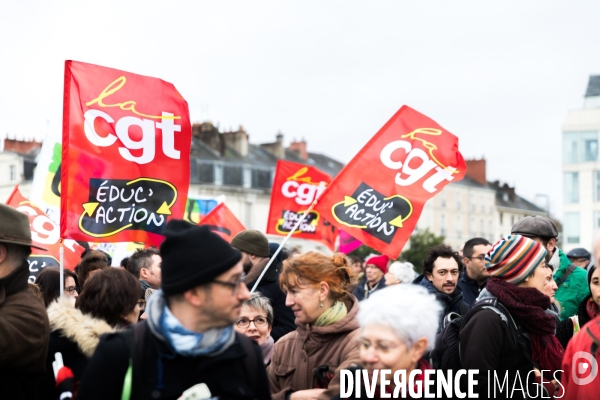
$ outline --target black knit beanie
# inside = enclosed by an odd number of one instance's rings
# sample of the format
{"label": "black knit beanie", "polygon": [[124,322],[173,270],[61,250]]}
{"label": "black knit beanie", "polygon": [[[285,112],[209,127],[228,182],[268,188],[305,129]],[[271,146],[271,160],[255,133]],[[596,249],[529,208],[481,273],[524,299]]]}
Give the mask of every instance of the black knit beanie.
{"label": "black knit beanie", "polygon": [[238,233],[231,241],[231,246],[247,253],[261,257],[270,257],[269,244],[267,237],[261,232],[257,230],[246,230]]}
{"label": "black knit beanie", "polygon": [[166,295],[170,295],[182,293],[199,285],[207,283],[230,269],[241,260],[241,253],[232,247],[218,235],[211,231],[208,227],[194,225],[182,220],[171,220],[164,229],[165,239],[160,247],[162,278],[161,288]]}

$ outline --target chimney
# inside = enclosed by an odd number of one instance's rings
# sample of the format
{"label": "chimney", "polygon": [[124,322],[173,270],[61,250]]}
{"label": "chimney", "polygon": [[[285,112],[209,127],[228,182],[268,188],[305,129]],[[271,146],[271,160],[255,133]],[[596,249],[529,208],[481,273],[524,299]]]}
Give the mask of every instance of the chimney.
{"label": "chimney", "polygon": [[33,140],[31,141],[22,141],[17,139],[13,139],[6,138],[4,141],[3,151],[12,152],[20,154],[26,154],[31,152],[32,150],[41,148],[42,143]]}
{"label": "chimney", "polygon": [[225,143],[222,136],[219,132],[218,128],[214,126],[211,122],[205,122],[201,123],[194,123],[192,126],[192,133],[194,137],[202,141],[206,145],[218,153],[222,156],[224,155]]}
{"label": "chimney", "polygon": [[279,131],[276,136],[276,141],[272,143],[264,143],[259,145],[273,155],[279,159],[285,159],[285,149],[283,145],[283,134]]}
{"label": "chimney", "polygon": [[247,157],[248,153],[248,146],[249,142],[248,135],[245,131],[241,125],[237,131],[224,132],[223,137],[226,145],[232,148],[237,152],[243,157]]}
{"label": "chimney", "polygon": [[306,149],[306,142],[303,138],[302,141],[297,142],[295,141],[291,143],[288,149],[297,153],[302,160],[308,160],[308,153]]}
{"label": "chimney", "polygon": [[483,158],[479,160],[478,159],[466,160],[465,159],[467,168],[466,175],[472,179],[485,186],[487,186],[486,171],[486,160]]}

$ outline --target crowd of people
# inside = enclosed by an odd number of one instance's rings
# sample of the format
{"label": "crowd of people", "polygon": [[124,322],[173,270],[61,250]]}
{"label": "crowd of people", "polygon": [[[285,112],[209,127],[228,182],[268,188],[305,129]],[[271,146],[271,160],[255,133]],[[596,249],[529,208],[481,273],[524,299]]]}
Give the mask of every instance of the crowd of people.
{"label": "crowd of people", "polygon": [[[585,249],[575,249],[567,254],[557,247],[558,230],[550,218],[531,216],[517,222],[509,235],[492,244],[482,237],[467,240],[460,254],[445,244],[431,247],[417,276],[414,265],[377,254],[367,258],[334,254],[282,252],[259,231],[246,229],[228,243],[208,228],[176,219],[168,222],[160,248],[139,249],[116,268],[110,267],[111,259],[101,251],[86,251],[75,271],[63,271],[64,296],[60,292],[60,270],[51,266],[38,273],[35,284],[28,284],[28,259],[33,245],[27,215],[0,204],[0,398],[5,399],[337,399],[341,397],[341,371],[370,376],[377,370],[415,372],[419,383],[428,370],[480,370],[475,391],[482,398],[528,398],[532,392],[546,397],[591,399],[600,388],[600,377],[583,384],[575,373],[575,355],[586,351],[596,361],[600,353],[600,269],[595,267],[600,256],[600,236],[594,244],[593,255]],[[384,398],[394,392],[394,383],[375,393],[375,398]],[[352,399],[370,398],[364,390],[354,393]],[[509,384],[489,389],[506,376]],[[520,377],[523,390],[513,390]]]}

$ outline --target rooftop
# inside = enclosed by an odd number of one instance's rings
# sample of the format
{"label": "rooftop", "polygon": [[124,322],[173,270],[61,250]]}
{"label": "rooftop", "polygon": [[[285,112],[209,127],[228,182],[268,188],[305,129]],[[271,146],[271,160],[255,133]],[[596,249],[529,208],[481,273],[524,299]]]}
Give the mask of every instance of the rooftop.
{"label": "rooftop", "polygon": [[585,97],[591,97],[600,96],[600,75],[591,75],[589,79],[589,81]]}

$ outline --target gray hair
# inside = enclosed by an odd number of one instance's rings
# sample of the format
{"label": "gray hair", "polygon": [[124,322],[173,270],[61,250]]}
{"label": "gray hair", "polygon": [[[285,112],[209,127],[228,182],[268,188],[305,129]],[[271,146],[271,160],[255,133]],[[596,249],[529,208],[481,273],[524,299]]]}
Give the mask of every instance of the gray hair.
{"label": "gray hair", "polygon": [[415,279],[416,275],[413,269],[413,265],[408,262],[404,263],[396,261],[391,264],[388,268],[388,273],[392,274],[395,278],[401,281],[401,283],[405,283],[410,284]]}
{"label": "gray hair", "polygon": [[369,325],[388,326],[405,344],[409,348],[417,341],[422,338],[426,338],[428,342],[427,349],[433,348],[438,327],[439,317],[442,310],[441,306],[434,295],[428,293],[424,287],[413,285],[394,285],[375,292],[367,299],[361,302],[357,317],[362,330]]}
{"label": "gray hair", "polygon": [[259,311],[263,310],[266,314],[268,325],[272,327],[274,318],[274,314],[273,309],[271,305],[270,299],[258,292],[252,292],[250,298],[242,303],[242,306],[246,306],[255,310]]}

